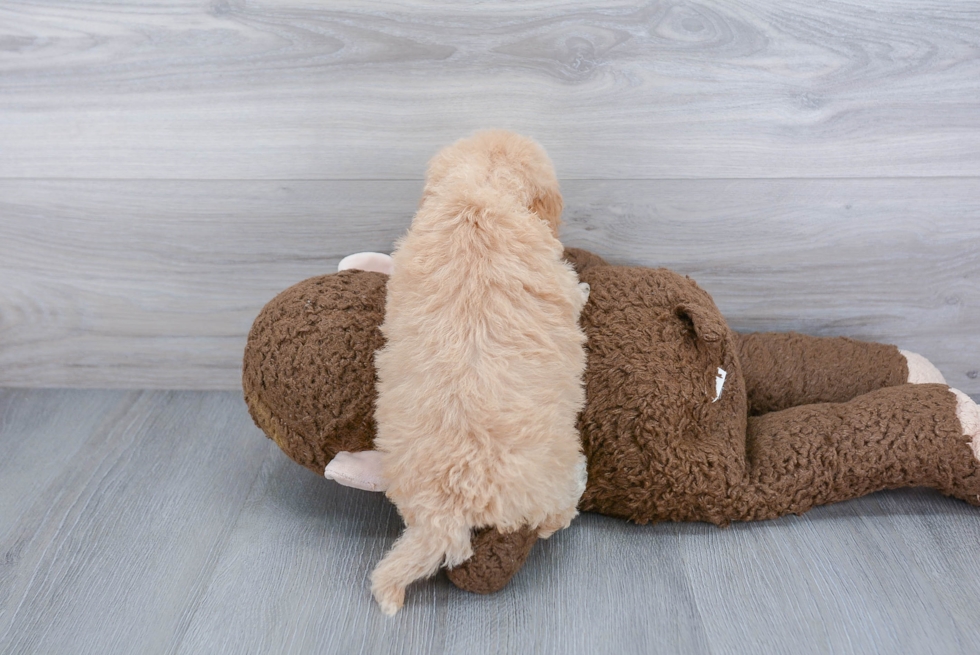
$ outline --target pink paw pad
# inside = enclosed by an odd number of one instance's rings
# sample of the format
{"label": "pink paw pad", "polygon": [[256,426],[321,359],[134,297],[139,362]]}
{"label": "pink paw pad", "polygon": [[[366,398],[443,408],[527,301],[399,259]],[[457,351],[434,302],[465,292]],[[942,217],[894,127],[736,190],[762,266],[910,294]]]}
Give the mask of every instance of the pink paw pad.
{"label": "pink paw pad", "polygon": [[914,384],[922,384],[933,383],[946,384],[944,377],[940,371],[927,359],[919,354],[904,350],[899,351],[906,359],[908,370],[908,376],[907,383]]}
{"label": "pink paw pad", "polygon": [[975,456],[980,461],[980,407],[968,396],[964,393],[956,389],[951,388],[950,391],[956,396],[957,402],[956,413],[961,425],[964,435],[970,439],[970,444]]}

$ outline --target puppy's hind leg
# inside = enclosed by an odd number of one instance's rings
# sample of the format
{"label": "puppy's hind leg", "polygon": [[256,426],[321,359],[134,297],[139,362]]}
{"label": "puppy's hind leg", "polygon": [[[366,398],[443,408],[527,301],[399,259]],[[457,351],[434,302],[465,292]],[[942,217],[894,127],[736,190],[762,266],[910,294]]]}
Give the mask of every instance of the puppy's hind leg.
{"label": "puppy's hind leg", "polygon": [[443,563],[451,567],[456,566],[472,556],[469,527],[457,526],[446,532],[424,525],[414,525],[408,527],[383,560],[376,567],[371,576],[373,596],[385,614],[392,616],[403,606],[406,587],[413,582],[434,575]]}

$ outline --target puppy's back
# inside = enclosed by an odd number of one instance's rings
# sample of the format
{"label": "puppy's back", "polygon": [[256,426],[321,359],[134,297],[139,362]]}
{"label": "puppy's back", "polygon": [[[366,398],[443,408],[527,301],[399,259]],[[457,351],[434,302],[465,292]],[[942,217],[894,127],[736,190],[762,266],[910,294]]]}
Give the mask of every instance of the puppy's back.
{"label": "puppy's back", "polygon": [[[459,214],[445,214],[445,230],[412,231],[395,254],[395,271],[390,280],[384,332],[389,344],[379,355],[378,446],[386,454],[391,499],[409,504],[427,483],[438,486],[455,512],[464,508],[476,520],[509,528],[542,514],[562,496],[560,480],[574,462],[562,461],[561,453],[579,453],[575,419],[585,399],[580,380],[584,366],[583,335],[577,324],[581,303],[576,274],[561,259],[561,246],[544,223],[525,210],[509,206],[500,216],[493,208],[461,211],[474,217],[458,220]],[[511,496],[527,498],[525,506],[504,507]],[[433,202],[419,212],[444,211],[443,203]],[[423,465],[433,474],[430,480],[418,474]],[[464,506],[454,494],[469,498]]]}

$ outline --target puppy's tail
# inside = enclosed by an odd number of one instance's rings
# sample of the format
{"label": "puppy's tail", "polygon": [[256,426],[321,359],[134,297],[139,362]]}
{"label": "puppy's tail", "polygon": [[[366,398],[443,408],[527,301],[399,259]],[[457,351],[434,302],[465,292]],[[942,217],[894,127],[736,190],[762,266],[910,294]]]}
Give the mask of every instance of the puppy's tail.
{"label": "puppy's tail", "polygon": [[371,576],[373,596],[387,616],[394,615],[404,604],[405,588],[412,582],[435,574],[443,563],[450,568],[458,565],[472,556],[470,529],[466,526],[455,526],[447,531],[437,529],[431,526],[415,525],[408,527],[383,560],[376,567]]}

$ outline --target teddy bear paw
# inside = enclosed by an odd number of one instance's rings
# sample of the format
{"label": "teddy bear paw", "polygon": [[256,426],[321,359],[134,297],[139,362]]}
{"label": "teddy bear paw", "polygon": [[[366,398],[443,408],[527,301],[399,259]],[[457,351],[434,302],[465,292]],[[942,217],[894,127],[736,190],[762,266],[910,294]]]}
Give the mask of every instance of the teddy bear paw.
{"label": "teddy bear paw", "polygon": [[972,450],[976,458],[980,461],[980,407],[968,396],[964,393],[956,389],[951,388],[950,390],[956,397],[957,402],[956,413],[965,437],[969,439]]}
{"label": "teddy bear paw", "polygon": [[362,252],[346,256],[338,263],[338,272],[350,269],[384,273],[389,275],[393,272],[394,266],[392,258],[387,254],[371,252]]}
{"label": "teddy bear paw", "polygon": [[933,383],[946,384],[944,377],[940,371],[927,359],[919,354],[904,350],[899,351],[906,359],[908,370],[908,374],[907,383],[914,384],[922,384]]}

